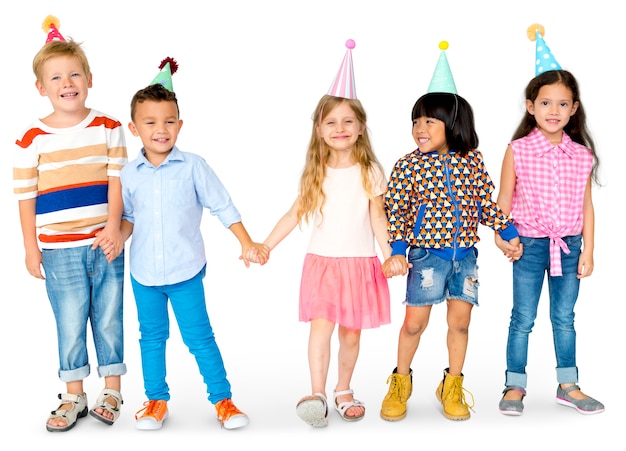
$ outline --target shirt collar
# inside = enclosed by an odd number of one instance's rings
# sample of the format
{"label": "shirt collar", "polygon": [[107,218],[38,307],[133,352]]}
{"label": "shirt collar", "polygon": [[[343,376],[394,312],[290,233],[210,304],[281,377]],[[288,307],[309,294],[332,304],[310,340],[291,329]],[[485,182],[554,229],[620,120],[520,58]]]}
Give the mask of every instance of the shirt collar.
{"label": "shirt collar", "polygon": [[[184,161],[184,156],[182,152],[175,146],[174,146],[171,151],[167,156],[165,160],[161,164],[161,166],[167,164],[171,161]],[[148,167],[154,168],[154,166],[145,156],[145,150],[146,149],[142,148],[138,156],[137,161],[137,167],[144,165]]]}
{"label": "shirt collar", "polygon": [[537,127],[532,133],[537,141],[536,157],[541,157],[555,149],[559,150],[563,153],[570,158],[572,158],[574,154],[573,142],[569,136],[564,131],[563,133],[561,143],[555,146],[545,137]]}

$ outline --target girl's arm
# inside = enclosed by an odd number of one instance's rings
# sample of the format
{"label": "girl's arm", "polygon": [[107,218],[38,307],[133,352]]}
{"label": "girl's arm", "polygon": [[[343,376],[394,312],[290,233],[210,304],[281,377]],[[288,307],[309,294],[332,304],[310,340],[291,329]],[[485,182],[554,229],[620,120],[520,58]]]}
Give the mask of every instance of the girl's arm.
{"label": "girl's arm", "polygon": [[582,232],[583,240],[583,249],[580,256],[578,266],[578,277],[579,279],[590,276],[592,274],[594,267],[593,255],[594,247],[594,231],[595,217],[594,208],[592,200],[592,181],[590,176],[585,189],[583,204],[583,228]]}
{"label": "girl's arm", "polygon": [[389,235],[387,227],[387,219],[384,204],[383,196],[381,195],[369,201],[370,218],[371,226],[378,244],[383,256],[383,260],[387,260],[391,255],[391,247],[389,243]]}
{"label": "girl's arm", "polygon": [[506,150],[501,169],[500,186],[499,192],[496,203],[497,203],[505,214],[509,216],[512,206],[512,200],[516,182],[516,176],[514,166],[513,152],[511,146],[509,145]]}
{"label": "girl's arm", "polygon": [[[505,215],[509,215],[512,207],[512,202],[516,181],[516,175],[514,167],[513,151],[510,145],[506,149],[501,169],[500,188],[496,202]],[[509,260],[511,262],[519,259],[522,254],[522,248],[519,241],[519,236],[510,242],[505,240],[497,233],[495,233],[495,242],[497,246]]]}
{"label": "girl's arm", "polygon": [[265,245],[268,246],[270,251],[274,249],[281,241],[291,233],[298,223],[299,219],[297,215],[300,201],[300,197],[298,197],[288,211],[277,223],[264,242]]}

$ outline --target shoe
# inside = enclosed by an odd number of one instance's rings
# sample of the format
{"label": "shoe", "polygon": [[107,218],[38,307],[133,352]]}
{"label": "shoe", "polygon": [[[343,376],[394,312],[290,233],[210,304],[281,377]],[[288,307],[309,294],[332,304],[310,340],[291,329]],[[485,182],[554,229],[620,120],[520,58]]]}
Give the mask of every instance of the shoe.
{"label": "shoe", "polygon": [[[466,420],[470,418],[469,410],[473,408],[474,404],[474,400],[473,396],[470,392],[463,388],[464,375],[456,376],[450,375],[447,367],[444,371],[443,379],[440,383],[436,391],[436,398],[442,403],[443,409],[443,415],[450,420]],[[471,406],[466,402],[465,395],[465,391],[471,396],[472,400]]]}
{"label": "shoe", "polygon": [[595,414],[603,412],[605,409],[603,404],[593,398],[589,397],[580,400],[572,398],[568,393],[574,390],[580,390],[579,385],[573,385],[565,389],[562,389],[560,383],[557,388],[556,401],[559,404],[574,408],[582,414]]}
{"label": "shoe", "polygon": [[353,397],[353,400],[339,403],[337,403],[337,397],[344,395],[353,395],[353,390],[349,389],[348,390],[336,391],[333,392],[334,399],[335,409],[339,414],[345,421],[357,421],[363,419],[365,414],[365,410],[359,415],[355,416],[350,416],[346,414],[348,410],[353,407],[362,407],[365,409],[365,404],[358,400]]}
{"label": "shoe", "polygon": [[248,416],[242,412],[235,406],[230,398],[227,398],[215,404],[218,419],[221,423],[222,427],[228,430],[243,427],[249,424]]}
{"label": "shoe", "polygon": [[[87,398],[85,393],[81,394],[72,394],[67,393],[63,394],[58,394],[58,397],[61,401],[59,407],[51,413],[46,424],[46,429],[51,432],[64,432],[70,430],[75,426],[78,419],[86,416],[88,412],[87,403]],[[49,424],[49,419],[56,419],[58,418],[64,419],[66,423],[64,426],[54,426]],[[64,407],[70,405],[69,409]]]}
{"label": "shoe", "polygon": [[410,369],[408,375],[397,374],[397,367],[386,381],[389,386],[388,392],[383,401],[380,413],[381,418],[388,421],[399,421],[406,417],[407,406],[407,402],[412,393],[412,370]]}
{"label": "shoe", "polygon": [[164,400],[149,400],[143,403],[144,407],[135,414],[136,423],[135,424],[136,429],[141,430],[157,430],[161,428],[165,419],[168,417],[169,413],[167,406],[167,402]]}
{"label": "shoe", "polygon": [[297,415],[305,422],[311,426],[316,427],[325,427],[328,423],[327,419],[328,413],[327,401],[325,397],[322,393],[317,393],[313,395],[303,397],[297,404],[296,409]]}
{"label": "shoe", "polygon": [[499,409],[502,414],[512,416],[518,416],[522,415],[524,409],[523,400],[526,395],[526,392],[524,388],[517,386],[507,386],[503,392],[503,398],[506,393],[512,390],[520,392],[522,396],[520,400],[509,400],[501,399],[499,403]]}
{"label": "shoe", "polygon": [[[93,408],[88,412],[91,416],[108,425],[112,425],[119,417],[120,413],[120,408],[123,403],[122,395],[119,391],[105,387],[100,393]],[[110,413],[113,415],[113,419],[108,418],[103,415],[95,411],[95,409],[101,409]],[[115,405],[110,404],[107,400],[112,399],[115,401]]]}

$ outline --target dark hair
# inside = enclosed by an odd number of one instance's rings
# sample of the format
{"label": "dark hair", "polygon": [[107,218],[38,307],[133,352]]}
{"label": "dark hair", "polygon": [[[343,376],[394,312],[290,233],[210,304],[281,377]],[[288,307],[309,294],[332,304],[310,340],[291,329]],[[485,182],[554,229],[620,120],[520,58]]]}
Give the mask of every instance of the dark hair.
{"label": "dark hair", "polygon": [[462,156],[478,147],[479,141],[475,128],[473,110],[467,101],[462,97],[456,94],[436,92],[438,93],[427,93],[418,99],[413,108],[411,117],[412,121],[420,117],[428,117],[437,119],[443,121],[445,125],[445,134],[447,143],[450,149],[456,151]]}
{"label": "dark hair", "polygon": [[[561,83],[572,92],[572,98],[574,103],[578,102],[578,107],[574,115],[570,117],[568,124],[565,126],[564,131],[572,140],[589,148],[593,156],[594,161],[591,175],[594,182],[599,183],[597,176],[599,161],[595,148],[595,144],[587,127],[586,122],[586,114],[580,96],[580,92],[577,80],[571,72],[564,70],[549,70],[533,78],[528,84],[525,91],[525,99],[534,103],[538,95],[539,91],[543,86]],[[527,135],[537,126],[535,116],[531,114],[526,110],[525,114],[513,135],[512,140],[518,139]]]}
{"label": "dark hair", "polygon": [[178,115],[180,113],[176,96],[174,92],[170,91],[161,84],[153,84],[136,92],[131,101],[131,120],[134,121],[135,117],[136,107],[138,103],[142,103],[145,101],[154,101],[158,102],[165,101],[174,102],[176,105]]}

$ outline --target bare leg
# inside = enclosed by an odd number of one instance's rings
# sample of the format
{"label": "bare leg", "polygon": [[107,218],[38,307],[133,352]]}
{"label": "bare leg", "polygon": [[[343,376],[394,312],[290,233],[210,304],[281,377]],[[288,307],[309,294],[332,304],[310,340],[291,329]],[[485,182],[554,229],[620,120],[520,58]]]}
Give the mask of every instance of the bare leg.
{"label": "bare leg", "polygon": [[449,357],[449,374],[455,376],[461,376],[468,343],[468,331],[471,317],[471,313],[473,305],[468,302],[454,299],[448,301],[447,320],[448,325],[447,342]]}
{"label": "bare leg", "polygon": [[312,393],[322,393],[326,397],[326,387],[330,358],[330,342],[332,334],[334,330],[335,324],[325,319],[315,319],[311,321],[308,348],[308,356]]}
{"label": "bare leg", "polygon": [[[350,389],[351,380],[358,357],[360,348],[360,341],[361,331],[347,328],[339,326],[338,331],[339,342],[338,363],[338,381],[335,390],[340,391]],[[363,406],[353,406],[348,409],[345,414],[348,417],[354,417],[363,416],[365,409]],[[337,397],[337,404],[344,402],[348,402],[353,400],[353,395],[342,395]]]}
{"label": "bare leg", "polygon": [[405,317],[399,336],[397,363],[397,373],[403,375],[408,375],[410,372],[410,367],[420,341],[422,334],[427,327],[432,306],[406,306]]}

